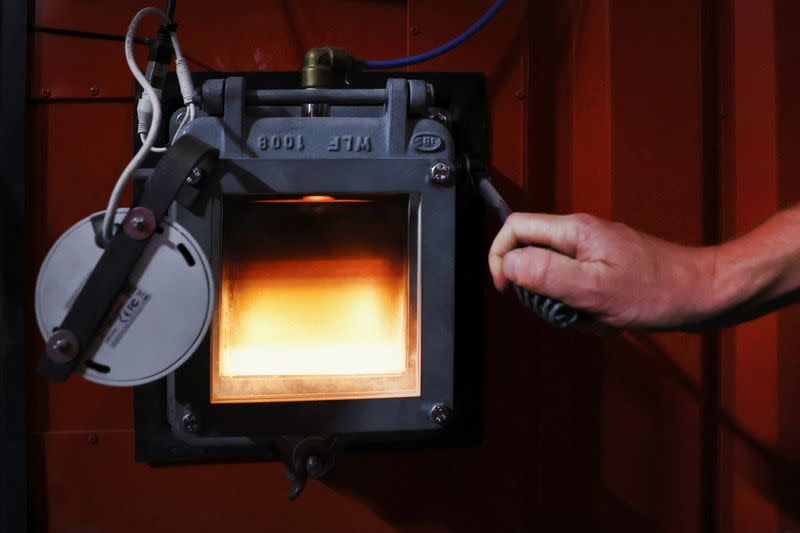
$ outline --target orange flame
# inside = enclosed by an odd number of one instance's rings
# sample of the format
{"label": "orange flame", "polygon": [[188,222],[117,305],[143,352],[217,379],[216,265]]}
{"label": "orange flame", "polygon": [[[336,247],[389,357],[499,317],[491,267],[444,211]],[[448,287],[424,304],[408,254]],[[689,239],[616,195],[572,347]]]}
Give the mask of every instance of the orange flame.
{"label": "orange flame", "polygon": [[[407,304],[405,280],[387,260],[379,258],[254,262],[242,266],[235,281],[223,276],[220,302],[216,375],[212,402],[277,401],[418,395],[416,351],[408,345]],[[365,390],[345,392],[348,387]]]}
{"label": "orange flame", "polygon": [[[331,211],[307,211],[302,205],[295,208],[283,203],[381,202],[373,199],[337,199],[327,195],[255,200],[259,204],[277,202],[280,206],[263,206],[264,218],[254,215],[253,207],[231,207],[228,213],[232,229],[237,227],[236,213],[245,213],[251,229],[260,220],[281,221],[282,231],[266,250],[251,240],[235,237],[242,233],[232,233],[223,243],[223,258],[218,310],[213,331],[211,403],[232,403],[416,396],[420,394],[418,335],[415,309],[411,309],[408,257],[403,255],[405,228],[393,233],[393,223],[404,224],[405,211],[397,199],[387,200],[390,210],[380,205],[359,206]],[[379,232],[359,231],[351,216],[361,217],[360,225],[371,223],[365,212],[378,218]],[[319,233],[318,216],[327,217],[323,228],[330,233]],[[399,239],[394,246],[386,246],[394,238]],[[338,239],[323,237],[334,233]]]}

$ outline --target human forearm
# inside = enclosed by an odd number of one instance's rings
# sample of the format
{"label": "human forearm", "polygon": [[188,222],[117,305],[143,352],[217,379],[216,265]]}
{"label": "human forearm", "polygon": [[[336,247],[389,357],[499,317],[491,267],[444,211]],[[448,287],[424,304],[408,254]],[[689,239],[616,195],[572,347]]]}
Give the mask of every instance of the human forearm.
{"label": "human forearm", "polygon": [[746,235],[714,248],[714,279],[711,293],[709,314],[713,325],[729,325],[754,318],[797,300],[800,283],[800,207],[796,206],[780,212]]}

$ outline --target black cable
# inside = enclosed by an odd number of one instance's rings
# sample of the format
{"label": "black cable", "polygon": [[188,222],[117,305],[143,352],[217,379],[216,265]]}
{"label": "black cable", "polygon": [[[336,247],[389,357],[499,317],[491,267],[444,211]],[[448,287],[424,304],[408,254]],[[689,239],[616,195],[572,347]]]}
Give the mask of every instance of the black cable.
{"label": "black cable", "polygon": [[168,0],[166,15],[174,22],[174,14],[176,6],[176,0]]}
{"label": "black cable", "polygon": [[[102,33],[98,32],[91,32],[62,28],[33,25],[29,27],[31,32],[38,33],[44,33],[69,37],[96,40],[113,41],[124,42],[126,36],[122,35]],[[153,41],[153,39],[134,37],[134,43],[142,45],[150,45]]]}

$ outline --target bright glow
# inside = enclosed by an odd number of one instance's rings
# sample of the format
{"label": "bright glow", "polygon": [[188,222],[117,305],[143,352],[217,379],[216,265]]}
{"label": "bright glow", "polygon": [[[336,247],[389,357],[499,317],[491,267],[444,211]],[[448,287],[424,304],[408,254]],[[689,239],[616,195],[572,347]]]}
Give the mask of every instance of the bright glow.
{"label": "bright glow", "polygon": [[310,196],[305,196],[301,198],[302,201],[311,202],[332,202],[337,200],[331,196],[321,195],[308,195]]}
{"label": "bright glow", "polygon": [[275,402],[407,397],[421,395],[416,254],[409,254],[417,239],[409,229],[409,198],[403,194],[368,198],[335,198],[324,196],[261,198],[229,197],[223,202],[222,253],[220,292],[212,336],[211,403]]}
{"label": "bright glow", "polygon": [[365,203],[370,202],[370,200],[364,199],[342,198],[336,198],[332,196],[324,195],[307,195],[307,196],[288,198],[273,198],[256,200],[257,203]]}
{"label": "bright glow", "polygon": [[223,278],[220,318],[219,374],[224,377],[284,375],[391,374],[404,372],[406,365],[406,316],[405,287],[386,259],[357,259],[252,262],[239,268],[236,281]]}

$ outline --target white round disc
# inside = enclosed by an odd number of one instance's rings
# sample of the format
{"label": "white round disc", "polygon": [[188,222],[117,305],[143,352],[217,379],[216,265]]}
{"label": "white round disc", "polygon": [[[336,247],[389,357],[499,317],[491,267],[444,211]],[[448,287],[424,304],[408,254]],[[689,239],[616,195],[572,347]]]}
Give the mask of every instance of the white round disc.
{"label": "white round disc", "polygon": [[[151,239],[128,280],[128,284],[116,301],[90,346],[80,352],[81,361],[75,371],[91,381],[112,386],[134,386],[154,381],[174,371],[192,355],[204,338],[213,314],[214,296],[213,275],[206,256],[190,233],[175,222],[165,217]],[[61,323],[103,252],[95,243],[95,232],[92,221],[103,217],[101,212],[83,219],[63,234],[50,250],[41,267],[35,288],[35,307],[38,325],[43,336],[46,340]],[[116,223],[121,223],[128,209],[119,209],[115,218]]]}

